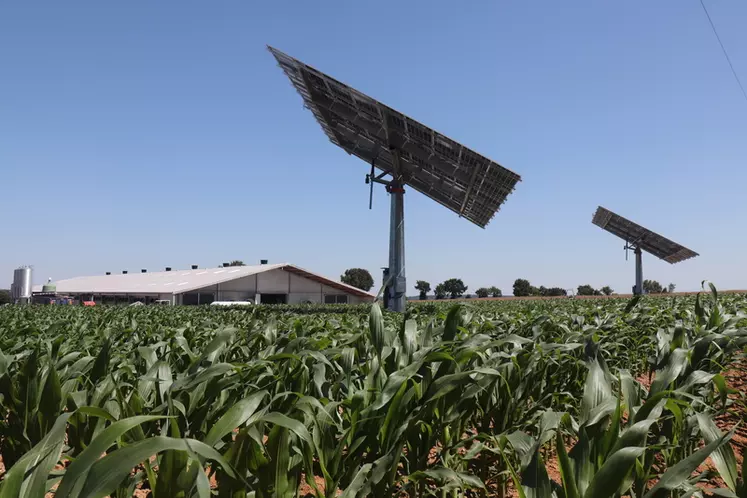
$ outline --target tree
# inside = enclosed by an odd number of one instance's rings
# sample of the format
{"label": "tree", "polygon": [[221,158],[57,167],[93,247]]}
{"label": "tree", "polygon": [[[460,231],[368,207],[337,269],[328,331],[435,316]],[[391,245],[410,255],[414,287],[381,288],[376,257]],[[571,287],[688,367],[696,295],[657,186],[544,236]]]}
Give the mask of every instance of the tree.
{"label": "tree", "polygon": [[603,294],[607,296],[611,295],[614,291],[611,287],[607,286],[605,286],[601,288],[602,295]]}
{"label": "tree", "polygon": [[352,268],[346,270],[344,274],[340,278],[341,281],[346,284],[360,289],[364,291],[368,291],[372,288],[374,283],[373,278],[367,270],[359,268]]}
{"label": "tree", "polygon": [[446,296],[446,290],[443,283],[441,283],[436,286],[434,291],[435,295],[436,300],[444,299]]}
{"label": "tree", "polygon": [[567,295],[567,291],[565,289],[557,287],[553,287],[553,288],[546,289],[546,296],[565,296]]}
{"label": "tree", "polygon": [[578,286],[577,290],[577,294],[581,296],[594,296],[597,291],[591,286],[587,284],[583,285]]}
{"label": "tree", "polygon": [[488,290],[491,296],[494,297],[502,297],[502,294],[501,289],[498,288],[494,286],[491,286]]}
{"label": "tree", "polygon": [[420,300],[427,300],[427,293],[431,291],[431,286],[429,282],[421,280],[418,280],[415,285],[415,289],[419,291],[419,296]]}
{"label": "tree", "polygon": [[7,304],[8,304],[12,302],[11,297],[10,290],[0,289],[0,305]]}
{"label": "tree", "polygon": [[518,279],[514,281],[513,290],[513,295],[517,297],[522,297],[529,296],[531,291],[531,285],[528,280],[522,279]]}
{"label": "tree", "polygon": [[663,288],[659,282],[654,280],[644,280],[643,285],[643,291],[648,294],[658,294],[663,292]]}
{"label": "tree", "polygon": [[541,295],[540,290],[541,289],[534,286],[530,286],[529,295],[532,296],[539,296]]}
{"label": "tree", "polygon": [[447,294],[449,294],[452,299],[462,296],[466,292],[468,288],[461,279],[452,278],[443,282],[444,289]]}
{"label": "tree", "polygon": [[486,288],[482,287],[484,288],[480,288],[475,291],[476,296],[480,298],[486,298],[488,297],[490,293],[490,289]]}
{"label": "tree", "polygon": [[669,293],[673,293],[676,287],[677,286],[673,283],[670,283],[667,288]]}
{"label": "tree", "polygon": [[227,265],[232,267],[237,266],[245,266],[245,264],[243,261],[239,260],[233,260]]}

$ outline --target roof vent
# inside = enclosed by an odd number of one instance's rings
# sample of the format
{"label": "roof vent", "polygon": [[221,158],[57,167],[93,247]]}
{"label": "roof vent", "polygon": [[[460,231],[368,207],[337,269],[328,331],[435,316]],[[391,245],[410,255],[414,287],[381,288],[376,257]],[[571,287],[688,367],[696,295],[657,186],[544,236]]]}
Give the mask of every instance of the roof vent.
{"label": "roof vent", "polygon": [[141,273],[147,273],[147,269],[141,269]]}
{"label": "roof vent", "polygon": [[106,275],[111,275],[111,272],[106,272]]}
{"label": "roof vent", "polygon": [[168,272],[172,271],[172,268],[171,267],[167,267],[166,266],[165,271]]}
{"label": "roof vent", "polygon": [[262,259],[261,261],[260,259],[260,264],[263,265],[264,265],[268,264],[268,260],[266,259]]}
{"label": "roof vent", "polygon": [[122,273],[122,274],[126,274],[129,272],[127,270],[123,270]]}
{"label": "roof vent", "polygon": [[198,269],[198,265],[191,265],[191,269],[194,270]]}

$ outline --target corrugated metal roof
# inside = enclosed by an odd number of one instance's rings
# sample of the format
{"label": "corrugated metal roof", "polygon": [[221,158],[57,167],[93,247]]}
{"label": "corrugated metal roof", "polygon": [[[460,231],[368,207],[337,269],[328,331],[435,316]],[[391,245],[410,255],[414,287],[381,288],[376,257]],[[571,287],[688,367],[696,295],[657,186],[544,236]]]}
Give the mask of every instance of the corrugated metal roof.
{"label": "corrugated metal roof", "polygon": [[60,294],[163,294],[179,294],[256,274],[278,269],[286,270],[358,296],[373,297],[373,295],[356,288],[307,271],[290,264],[266,264],[262,265],[216,268],[207,268],[192,270],[175,270],[167,272],[152,272],[78,277],[54,282]]}

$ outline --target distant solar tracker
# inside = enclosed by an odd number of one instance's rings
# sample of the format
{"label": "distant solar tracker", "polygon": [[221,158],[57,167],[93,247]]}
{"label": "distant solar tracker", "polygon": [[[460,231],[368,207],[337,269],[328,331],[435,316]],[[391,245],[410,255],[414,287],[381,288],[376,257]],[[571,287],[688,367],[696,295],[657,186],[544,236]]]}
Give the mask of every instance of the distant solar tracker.
{"label": "distant solar tracker", "polygon": [[642,274],[641,249],[669,263],[674,264],[699,255],[699,254],[642,226],[604,208],[599,206],[592,219],[592,223],[621,238],[626,242],[625,249],[633,249],[636,255],[636,284],[634,288],[634,293],[638,294],[642,293]]}
{"label": "distant solar tracker", "polygon": [[272,47],[268,47],[332,143],[378,168],[387,175],[396,171],[393,149],[398,151],[404,183],[408,185],[482,228],[486,226],[515,187],[521,176],[401,113]]}
{"label": "distant solar tracker", "polygon": [[306,107],[311,111],[331,142],[349,153],[362,159],[371,165],[371,171],[366,180],[371,186],[371,200],[374,183],[384,184],[391,195],[390,247],[389,267],[384,270],[385,300],[387,307],[396,311],[404,311],[406,291],[404,256],[404,186],[411,187],[482,228],[488,224],[520,180],[520,176],[489,159],[405,115],[272,47],[267,47],[303,99]]}
{"label": "distant solar tracker", "polygon": [[699,255],[699,254],[679,244],[637,224],[600,206],[594,216],[592,222],[596,225],[621,238],[631,245],[635,245],[661,259],[669,263],[674,264]]}

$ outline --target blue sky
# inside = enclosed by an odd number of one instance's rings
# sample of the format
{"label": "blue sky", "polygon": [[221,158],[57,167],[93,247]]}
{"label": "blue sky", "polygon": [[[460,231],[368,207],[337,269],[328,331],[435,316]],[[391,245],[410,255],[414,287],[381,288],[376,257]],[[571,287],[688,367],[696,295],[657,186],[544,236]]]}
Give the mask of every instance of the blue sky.
{"label": "blue sky", "polygon": [[[418,278],[434,283],[460,276],[471,289],[495,284],[508,294],[515,278],[528,278],[533,284],[569,288],[586,283],[627,292],[633,284],[633,261],[624,261],[623,242],[589,223],[599,203],[695,250],[702,256],[674,266],[644,255],[644,277],[696,291],[705,278],[724,288],[746,288],[747,210],[747,107],[697,0],[606,2],[595,1],[353,2],[140,1],[3,2],[0,6],[0,193],[3,209],[0,243],[0,286],[9,286],[14,266],[34,264],[35,282],[112,271],[217,265],[229,259],[287,261],[335,278],[348,267],[367,267],[380,282],[380,267],[387,263],[388,203],[384,190],[376,190],[373,211],[367,210],[366,164],[330,144],[265,47],[268,43],[363,91],[519,173],[524,179],[485,231],[413,191],[405,195],[407,274],[412,287]],[[741,79],[747,80],[747,2],[705,0]]]}

